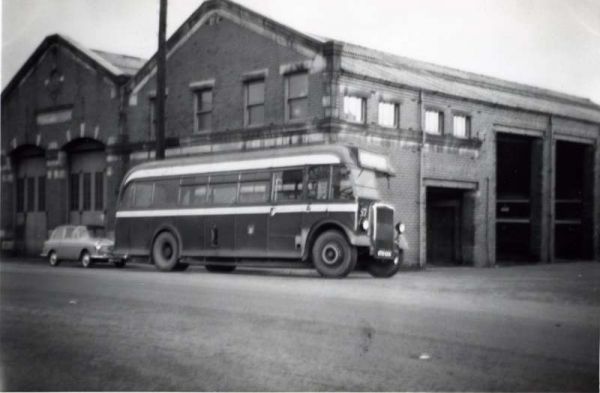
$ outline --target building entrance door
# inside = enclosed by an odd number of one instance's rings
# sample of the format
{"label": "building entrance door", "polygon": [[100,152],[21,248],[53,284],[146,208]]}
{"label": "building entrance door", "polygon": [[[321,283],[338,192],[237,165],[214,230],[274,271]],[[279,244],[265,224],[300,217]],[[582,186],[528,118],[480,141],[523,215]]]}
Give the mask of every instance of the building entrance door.
{"label": "building entrance door", "polygon": [[17,217],[17,234],[18,240],[25,254],[33,256],[41,253],[43,243],[47,236],[47,229],[45,205],[46,201],[45,191],[46,185],[46,161],[44,156],[37,155],[22,158],[18,161],[16,203]]}

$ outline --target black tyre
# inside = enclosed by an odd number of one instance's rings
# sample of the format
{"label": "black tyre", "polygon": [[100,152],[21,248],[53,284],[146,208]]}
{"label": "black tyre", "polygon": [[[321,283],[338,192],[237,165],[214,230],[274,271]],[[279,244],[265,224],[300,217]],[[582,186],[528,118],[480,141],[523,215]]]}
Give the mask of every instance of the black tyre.
{"label": "black tyre", "polygon": [[378,260],[370,260],[367,266],[367,270],[373,277],[378,278],[389,278],[394,276],[400,269],[402,264],[403,258],[403,253],[401,250],[394,260],[388,260],[384,261]]}
{"label": "black tyre", "polygon": [[88,268],[92,266],[92,260],[90,255],[88,251],[85,250],[81,253],[80,258],[80,262],[83,268]]}
{"label": "black tyre", "polygon": [[179,254],[179,248],[178,243],[174,235],[170,232],[161,232],[155,239],[152,248],[152,254],[151,252],[152,261],[158,270],[163,271],[173,271],[178,264]]}
{"label": "black tyre", "polygon": [[179,263],[175,266],[174,271],[180,271],[178,272],[184,271],[188,269],[190,265],[187,263]]}
{"label": "black tyre", "polygon": [[236,268],[236,266],[213,265],[212,265],[206,265],[205,267],[207,271],[211,272],[228,273],[233,272]]}
{"label": "black tyre", "polygon": [[51,251],[48,255],[48,259],[50,266],[55,267],[59,265],[60,264],[60,260],[59,260],[57,255],[55,251]]}
{"label": "black tyre", "polygon": [[378,278],[389,278],[395,275],[399,271],[400,267],[400,263],[397,263],[393,260],[377,261],[379,260],[370,260],[367,266],[367,270],[373,277]]}
{"label": "black tyre", "polygon": [[312,257],[313,263],[318,272],[324,277],[333,278],[341,278],[346,276],[355,268],[357,259],[357,252],[355,247],[351,246],[341,232],[334,230],[330,230],[320,235],[314,243],[312,251]]}
{"label": "black tyre", "polygon": [[113,263],[115,267],[120,268],[124,268],[126,264],[126,261],[123,259],[119,259],[121,260],[114,261]]}

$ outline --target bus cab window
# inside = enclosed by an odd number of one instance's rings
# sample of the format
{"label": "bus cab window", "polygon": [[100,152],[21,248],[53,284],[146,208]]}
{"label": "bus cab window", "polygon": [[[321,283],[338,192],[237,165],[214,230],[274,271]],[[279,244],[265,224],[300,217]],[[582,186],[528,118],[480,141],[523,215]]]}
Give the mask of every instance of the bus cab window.
{"label": "bus cab window", "polygon": [[325,166],[313,166],[308,168],[307,187],[307,198],[310,200],[326,200],[328,197],[329,184],[330,172],[330,166]]}
{"label": "bus cab window", "polygon": [[303,195],[303,169],[294,169],[290,170],[279,171],[274,173],[274,201],[279,201],[300,200]]}
{"label": "bus cab window", "polygon": [[352,180],[350,175],[351,171],[347,168],[342,166],[333,166],[332,181],[332,194],[333,199],[354,199],[352,184]]}

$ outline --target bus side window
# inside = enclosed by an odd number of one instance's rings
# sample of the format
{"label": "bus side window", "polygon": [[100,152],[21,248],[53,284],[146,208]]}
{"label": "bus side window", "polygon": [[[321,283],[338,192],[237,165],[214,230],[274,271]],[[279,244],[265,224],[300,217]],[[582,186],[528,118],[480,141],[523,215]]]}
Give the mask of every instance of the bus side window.
{"label": "bus side window", "polygon": [[176,205],[178,200],[179,184],[179,179],[178,178],[174,179],[158,180],[155,182],[153,202],[153,206],[158,207],[172,207]]}
{"label": "bus side window", "polygon": [[208,193],[209,199],[208,197],[209,204],[220,205],[230,205],[236,202],[237,197],[238,183],[239,175],[223,175],[211,176],[210,180]]}
{"label": "bus side window", "polygon": [[154,182],[136,182],[135,187],[135,191],[133,201],[133,207],[140,208],[145,208],[150,207],[152,203],[154,186]]}
{"label": "bus side window", "polygon": [[307,198],[310,200],[324,200],[328,199],[328,195],[330,174],[330,166],[324,165],[319,166],[312,166],[308,168],[307,183]]}
{"label": "bus side window", "polygon": [[270,193],[271,173],[269,172],[262,172],[258,173],[252,173],[242,174],[240,182],[239,197],[239,203],[263,203],[268,202]]}
{"label": "bus side window", "polygon": [[207,205],[208,185],[208,176],[202,176],[183,178],[181,181],[180,204],[184,206],[203,206]]}
{"label": "bus side window", "polygon": [[292,169],[288,170],[274,172],[273,181],[273,191],[274,201],[281,201],[300,200],[303,196],[303,169]]}
{"label": "bus side window", "polygon": [[341,166],[334,166],[332,174],[332,199],[342,199],[346,200],[354,198],[352,184],[352,180],[350,175],[350,171],[348,168]]}

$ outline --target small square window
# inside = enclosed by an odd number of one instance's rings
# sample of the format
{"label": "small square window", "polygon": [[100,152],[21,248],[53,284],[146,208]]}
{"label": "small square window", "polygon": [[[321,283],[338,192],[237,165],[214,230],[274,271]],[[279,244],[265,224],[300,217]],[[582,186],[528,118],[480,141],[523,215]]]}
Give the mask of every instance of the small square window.
{"label": "small square window", "polygon": [[463,115],[454,115],[453,120],[453,135],[458,138],[466,139],[470,137],[470,117]]}
{"label": "small square window", "polygon": [[394,103],[384,102],[380,102],[378,109],[378,123],[380,126],[394,128],[398,128],[399,124],[399,105]]}
{"label": "small square window", "polygon": [[344,96],[344,118],[349,121],[357,123],[365,123],[366,117],[366,103],[364,98],[355,96]]}
{"label": "small square window", "polygon": [[443,114],[441,111],[431,110],[427,110],[425,116],[425,132],[432,134],[442,135],[443,131]]}

